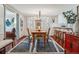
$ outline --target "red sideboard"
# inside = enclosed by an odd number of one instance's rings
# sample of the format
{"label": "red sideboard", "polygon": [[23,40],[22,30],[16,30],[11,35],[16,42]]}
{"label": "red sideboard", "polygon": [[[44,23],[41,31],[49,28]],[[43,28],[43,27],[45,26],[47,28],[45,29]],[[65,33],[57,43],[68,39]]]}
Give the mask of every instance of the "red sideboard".
{"label": "red sideboard", "polygon": [[65,53],[79,53],[79,37],[74,35],[68,34],[66,32],[65,37]]}
{"label": "red sideboard", "polygon": [[68,33],[61,31],[55,30],[54,33],[53,37],[56,42],[62,47],[64,48],[65,52],[66,53],[70,53],[68,54],[75,53],[79,53],[79,37],[78,36],[72,35]]}

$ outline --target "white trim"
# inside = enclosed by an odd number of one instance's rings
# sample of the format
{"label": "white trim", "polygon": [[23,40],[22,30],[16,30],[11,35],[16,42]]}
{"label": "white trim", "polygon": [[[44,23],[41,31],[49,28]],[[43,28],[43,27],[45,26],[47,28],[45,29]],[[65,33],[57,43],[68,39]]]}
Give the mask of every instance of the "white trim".
{"label": "white trim", "polygon": [[64,50],[63,46],[62,48],[55,40],[55,42],[58,46]]}
{"label": "white trim", "polygon": [[52,39],[52,41],[54,45],[54,47],[55,47],[57,52],[60,52],[54,41]]}
{"label": "white trim", "polygon": [[59,45],[53,38],[51,38],[53,42],[55,42],[60,48],[64,50],[64,48]]}

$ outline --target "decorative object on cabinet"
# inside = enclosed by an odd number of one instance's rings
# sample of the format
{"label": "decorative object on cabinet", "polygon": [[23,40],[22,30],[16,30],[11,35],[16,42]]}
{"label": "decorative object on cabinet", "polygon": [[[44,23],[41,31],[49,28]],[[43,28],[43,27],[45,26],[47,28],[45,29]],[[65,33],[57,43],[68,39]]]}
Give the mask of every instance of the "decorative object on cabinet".
{"label": "decorative object on cabinet", "polygon": [[71,10],[68,11],[64,12],[63,13],[64,17],[67,19],[67,23],[72,24],[73,24],[77,21],[76,20],[77,15]]}

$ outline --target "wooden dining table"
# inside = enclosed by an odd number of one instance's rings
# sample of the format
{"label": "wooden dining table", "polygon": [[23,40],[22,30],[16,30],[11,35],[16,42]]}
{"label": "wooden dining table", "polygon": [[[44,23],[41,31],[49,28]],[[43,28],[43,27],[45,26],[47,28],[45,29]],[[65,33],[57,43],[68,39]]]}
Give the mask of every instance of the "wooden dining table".
{"label": "wooden dining table", "polygon": [[44,47],[45,47],[47,40],[46,36],[47,38],[46,33],[46,31],[32,31],[31,34],[32,34],[32,38],[33,46],[34,46],[35,35],[39,36],[40,38],[42,35],[44,42]]}

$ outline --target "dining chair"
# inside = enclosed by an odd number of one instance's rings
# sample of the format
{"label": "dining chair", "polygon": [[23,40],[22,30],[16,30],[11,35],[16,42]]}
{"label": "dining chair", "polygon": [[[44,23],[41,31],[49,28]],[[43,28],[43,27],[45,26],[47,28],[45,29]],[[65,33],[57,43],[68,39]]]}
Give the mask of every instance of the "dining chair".
{"label": "dining chair", "polygon": [[50,35],[50,28],[48,28],[47,35],[47,44],[49,47],[51,51],[52,49],[50,45],[50,41],[49,43],[50,38],[49,33]]}
{"label": "dining chair", "polygon": [[28,45],[30,48],[30,44],[32,37],[30,33],[29,28],[27,28],[28,38]]}
{"label": "dining chair", "polygon": [[47,37],[47,44],[50,38],[49,33],[50,35],[50,28],[48,28]]}

